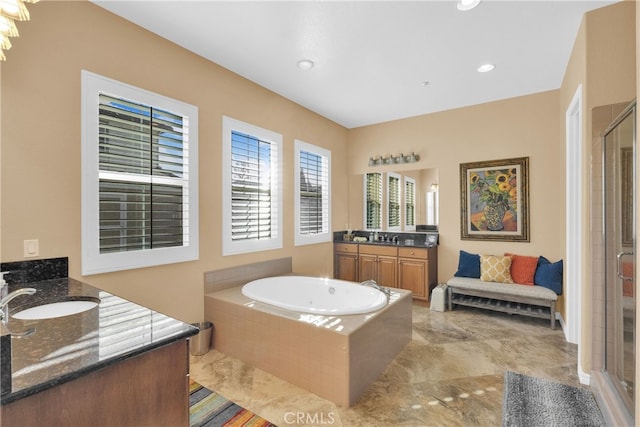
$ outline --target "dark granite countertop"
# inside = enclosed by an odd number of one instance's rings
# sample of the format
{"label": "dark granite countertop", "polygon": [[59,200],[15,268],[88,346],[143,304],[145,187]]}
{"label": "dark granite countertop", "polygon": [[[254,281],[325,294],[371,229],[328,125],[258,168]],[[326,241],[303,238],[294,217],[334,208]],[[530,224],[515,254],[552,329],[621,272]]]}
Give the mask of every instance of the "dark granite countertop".
{"label": "dark granite countertop", "polygon": [[357,244],[362,245],[383,246],[404,247],[414,247],[418,248],[421,247],[425,248],[429,248],[437,246],[437,245],[426,242],[404,241],[400,241],[396,243],[385,241],[372,242],[368,241],[362,242],[350,241],[338,240],[333,243]]}
{"label": "dark granite countertop", "polygon": [[80,281],[65,277],[35,282],[9,285],[9,292],[26,287],[38,289],[34,295],[21,295],[9,303],[9,313],[14,314],[23,309],[43,304],[71,299],[100,299],[99,305],[85,312],[57,318],[34,320],[9,319],[8,325],[11,331],[18,333],[34,328],[35,332],[27,336],[11,336],[3,326],[0,347],[1,356],[0,367],[0,404],[6,404],[146,352],[197,334],[198,328],[108,293]]}
{"label": "dark granite countertop", "polygon": [[[351,235],[351,240],[345,240],[346,231],[339,231],[333,232],[333,243],[343,243],[403,247],[431,247],[438,246],[439,242],[439,233],[431,231],[425,232],[377,232],[379,240],[375,241],[370,240],[371,231],[356,230]],[[355,241],[354,238],[365,239],[367,241]],[[395,237],[397,242],[391,241]]]}

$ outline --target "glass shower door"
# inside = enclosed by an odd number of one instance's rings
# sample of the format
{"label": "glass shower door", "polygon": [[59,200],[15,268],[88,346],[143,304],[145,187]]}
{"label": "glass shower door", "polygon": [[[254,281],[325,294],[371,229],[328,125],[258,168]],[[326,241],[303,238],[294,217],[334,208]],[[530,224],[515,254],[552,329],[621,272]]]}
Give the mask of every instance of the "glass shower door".
{"label": "glass shower door", "polygon": [[631,104],[612,124],[604,134],[604,217],[605,251],[605,293],[606,297],[605,310],[605,372],[609,377],[632,417],[634,416],[635,373],[635,309],[636,305],[635,266],[636,243],[635,238],[635,220],[636,216],[635,183],[636,170],[635,157],[636,144],[635,137],[635,104]]}

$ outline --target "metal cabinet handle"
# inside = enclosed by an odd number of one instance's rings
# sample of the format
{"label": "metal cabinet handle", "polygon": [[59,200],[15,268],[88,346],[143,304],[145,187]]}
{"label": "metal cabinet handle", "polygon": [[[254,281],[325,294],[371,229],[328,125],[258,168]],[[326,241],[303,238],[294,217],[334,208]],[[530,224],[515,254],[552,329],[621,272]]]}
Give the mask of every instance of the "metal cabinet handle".
{"label": "metal cabinet handle", "polygon": [[621,252],[617,254],[617,269],[616,273],[619,278],[623,280],[634,280],[634,277],[628,277],[623,274],[621,267],[622,262],[622,258],[625,256],[630,256],[635,254],[632,252]]}

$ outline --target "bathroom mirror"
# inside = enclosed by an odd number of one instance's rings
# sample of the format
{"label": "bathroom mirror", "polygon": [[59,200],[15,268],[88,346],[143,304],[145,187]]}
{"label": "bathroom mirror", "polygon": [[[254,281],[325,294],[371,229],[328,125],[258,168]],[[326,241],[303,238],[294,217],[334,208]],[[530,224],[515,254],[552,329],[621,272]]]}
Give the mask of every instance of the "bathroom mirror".
{"label": "bathroom mirror", "polygon": [[[434,168],[411,170],[385,170],[381,168],[371,168],[367,173],[381,174],[382,179],[374,181],[383,184],[381,191],[382,196],[381,211],[382,218],[379,230],[386,231],[390,230],[388,224],[389,212],[397,212],[397,199],[390,202],[387,187],[390,176],[400,181],[400,226],[390,228],[394,231],[411,232],[427,231],[425,225],[429,231],[437,230],[438,218],[438,169]],[[367,229],[367,207],[365,187],[367,181],[366,174],[350,175],[350,208],[349,215],[351,228],[358,229]],[[409,201],[406,197],[408,188],[414,192]],[[411,213],[415,215],[411,219]]]}

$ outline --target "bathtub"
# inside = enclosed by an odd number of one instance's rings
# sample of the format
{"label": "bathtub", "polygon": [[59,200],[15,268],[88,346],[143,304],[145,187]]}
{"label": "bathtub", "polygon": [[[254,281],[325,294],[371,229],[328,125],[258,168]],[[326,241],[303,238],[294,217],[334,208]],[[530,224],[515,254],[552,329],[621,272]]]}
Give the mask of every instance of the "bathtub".
{"label": "bathtub", "polygon": [[[246,295],[246,291],[267,286],[269,281],[255,280],[256,285],[248,286],[249,281],[232,287],[205,294],[205,319],[213,323],[215,330],[213,342],[214,349],[287,381],[341,406],[348,407],[356,403],[368,388],[411,340],[412,332],[412,295],[410,291],[392,288],[388,304],[384,295],[384,306],[377,310],[362,314],[308,313],[282,308]],[[349,282],[347,287],[341,288],[341,281],[332,279],[318,279],[315,284],[328,295],[334,287],[334,295],[348,294],[355,289],[363,290],[376,296],[377,290]],[[287,292],[288,286],[298,286],[291,292],[307,296],[307,289],[314,286],[300,285],[302,278],[294,276],[278,276],[268,288],[281,286]],[[318,299],[311,297],[313,309],[318,307]]]}
{"label": "bathtub", "polygon": [[387,296],[382,292],[374,288],[346,281],[334,279],[302,276],[277,276],[254,280],[246,284],[242,288],[243,295],[254,300],[288,310],[305,313],[327,315],[339,315],[362,314],[373,312],[382,308],[388,303]]}

